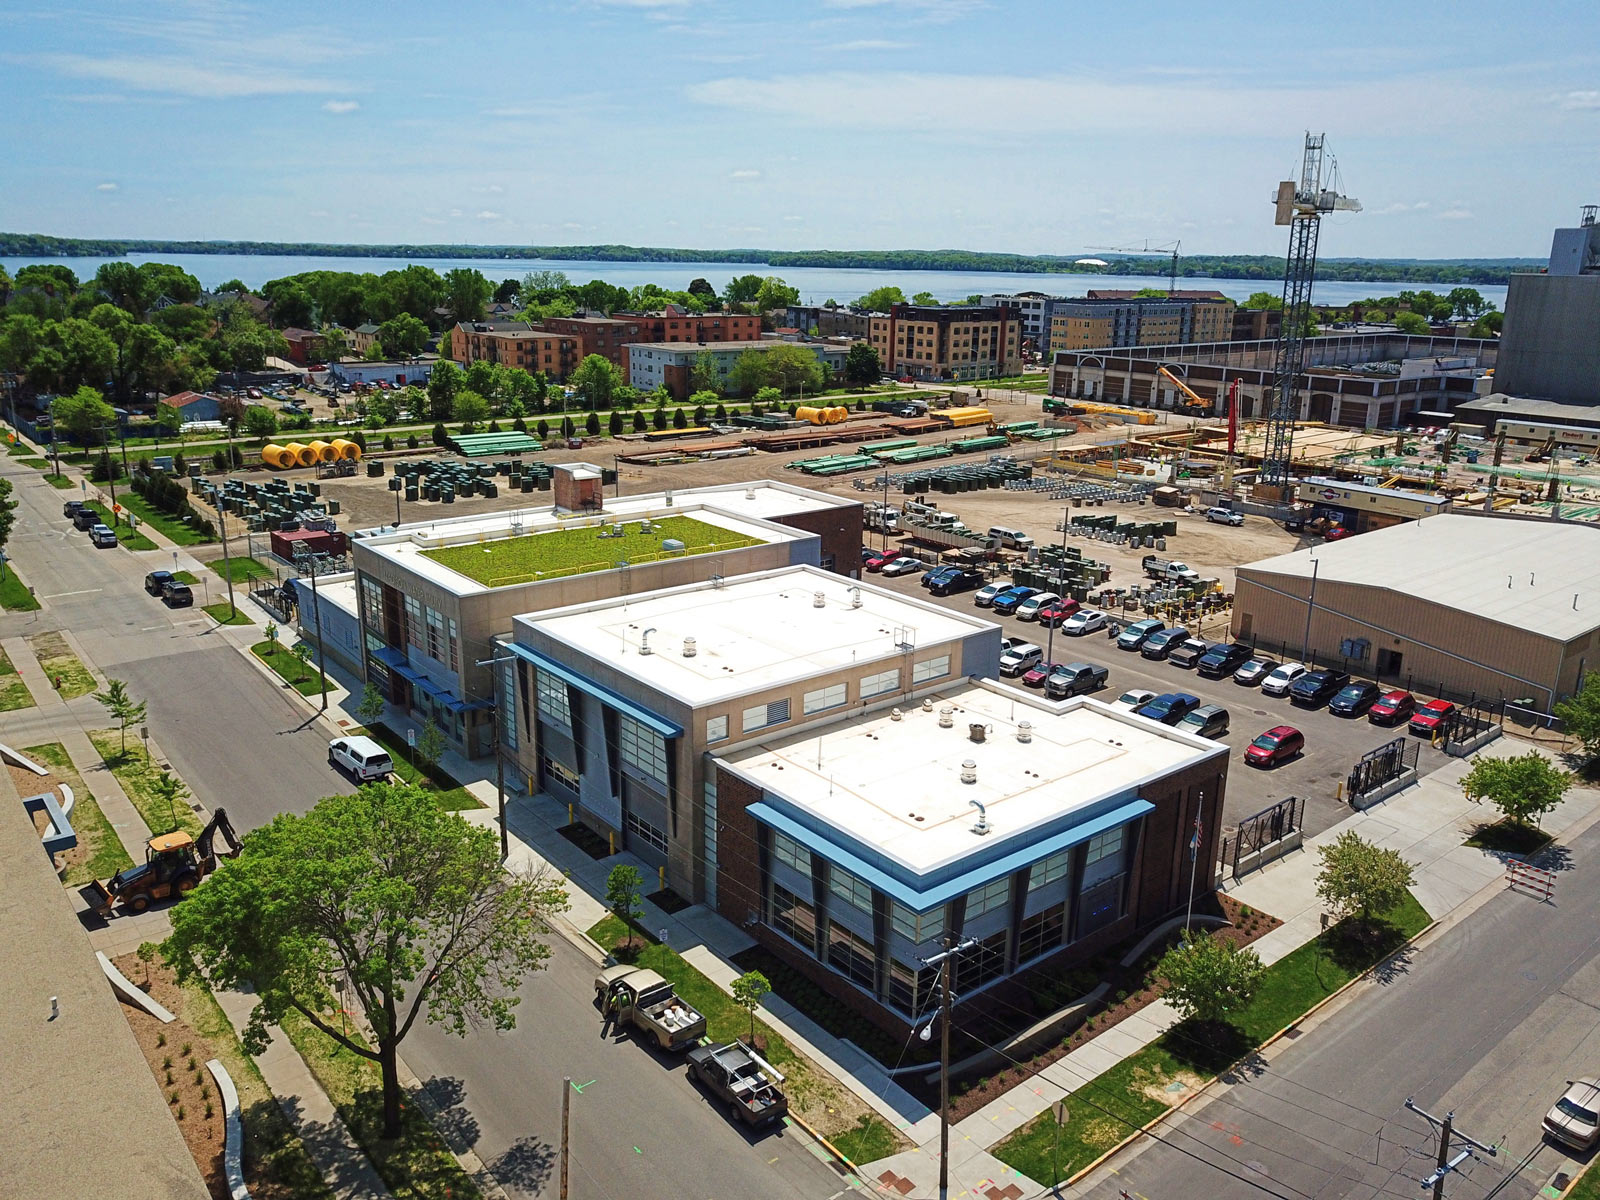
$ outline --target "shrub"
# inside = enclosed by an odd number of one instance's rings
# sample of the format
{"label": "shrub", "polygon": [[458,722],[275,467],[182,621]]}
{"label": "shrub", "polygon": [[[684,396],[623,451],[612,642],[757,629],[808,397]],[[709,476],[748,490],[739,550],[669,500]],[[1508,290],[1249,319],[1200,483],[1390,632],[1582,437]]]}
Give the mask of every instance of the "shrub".
{"label": "shrub", "polygon": [[348,438],[364,451],[367,449],[367,441],[366,436],[361,430],[353,430]]}
{"label": "shrub", "polygon": [[540,439],[548,439],[550,426],[548,421],[542,419],[537,422],[537,434]]}
{"label": "shrub", "polygon": [[488,423],[487,432],[494,433],[498,433],[502,431],[497,420],[492,420]]}
{"label": "shrub", "polygon": [[714,412],[714,418],[718,423],[722,423],[726,422],[728,414],[725,404],[720,403],[716,405]]}
{"label": "shrub", "polygon": [[667,426],[667,416],[664,408],[657,407],[653,412],[651,422],[654,430],[659,431],[665,430]]}
{"label": "shrub", "polygon": [[644,412],[641,410],[634,410],[632,423],[634,432],[638,433],[642,433],[646,431],[648,422]]}
{"label": "shrub", "polygon": [[610,415],[608,425],[609,433],[613,436],[620,435],[624,430],[624,418],[620,412],[613,411]]}
{"label": "shrub", "polygon": [[395,449],[395,442],[392,435],[385,435],[382,446],[385,451],[391,451]]}
{"label": "shrub", "polygon": [[407,445],[409,449],[417,449],[419,445],[419,440],[416,434],[412,432],[407,439]]}
{"label": "shrub", "polygon": [[672,425],[674,429],[683,429],[688,427],[688,418],[682,407],[674,409],[672,419]]}
{"label": "shrub", "polygon": [[228,463],[226,451],[222,448],[218,448],[212,455],[212,466],[214,471],[220,473],[226,472],[228,468]]}
{"label": "shrub", "polygon": [[513,429],[518,432],[527,433],[527,421],[519,415],[513,422]]}
{"label": "shrub", "polygon": [[598,413],[591,411],[588,415],[585,424],[585,431],[588,436],[599,436],[601,429],[601,425]]}
{"label": "shrub", "polygon": [[446,429],[443,423],[438,423],[433,427],[432,434],[432,440],[434,445],[443,447],[447,442],[448,438]]}

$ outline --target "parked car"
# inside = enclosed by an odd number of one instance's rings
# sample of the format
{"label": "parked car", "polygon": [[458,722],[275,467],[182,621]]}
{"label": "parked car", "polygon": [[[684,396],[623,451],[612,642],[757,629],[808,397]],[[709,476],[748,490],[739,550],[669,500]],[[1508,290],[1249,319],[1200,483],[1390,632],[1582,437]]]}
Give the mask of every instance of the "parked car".
{"label": "parked car", "polygon": [[1302,752],[1304,748],[1304,735],[1293,726],[1281,725],[1270,729],[1253,739],[1244,752],[1245,763],[1259,767],[1270,767],[1287,760]]}
{"label": "parked car", "polygon": [[1007,591],[1013,586],[1010,581],[997,581],[987,585],[979,590],[974,597],[974,605],[980,608],[992,607],[996,598]]}
{"label": "parked car", "polygon": [[920,586],[931,589],[934,583],[962,569],[958,566],[947,564],[939,564],[925,571],[919,581]]}
{"label": "parked car", "polygon": [[931,595],[941,596],[982,588],[984,584],[984,575],[977,570],[958,569],[950,573],[943,575],[930,584],[928,589]]}
{"label": "parked car", "polygon": [[89,530],[91,543],[97,548],[111,548],[118,546],[118,539],[116,533],[109,527],[103,524],[96,524]]}
{"label": "parked car", "polygon": [[168,607],[187,607],[193,605],[193,594],[190,586],[173,578],[165,584],[161,598]]}
{"label": "parked car", "polygon": [[1108,668],[1084,662],[1073,662],[1057,667],[1045,681],[1045,692],[1051,699],[1062,699],[1091,693],[1105,687],[1108,677]]}
{"label": "parked car", "polygon": [[1020,677],[1025,686],[1034,687],[1042,687],[1050,674],[1059,668],[1061,664],[1046,662],[1042,660]]}
{"label": "parked car", "polygon": [[1116,642],[1119,649],[1129,651],[1140,650],[1149,637],[1166,629],[1165,623],[1156,618],[1147,618],[1130,624],[1118,636]]}
{"label": "parked car", "polygon": [[1590,1077],[1567,1081],[1568,1089],[1543,1119],[1543,1131],[1554,1140],[1581,1151],[1588,1151],[1600,1140],[1600,1080]]}
{"label": "parked car", "polygon": [[1069,636],[1081,636],[1093,631],[1105,629],[1108,619],[1104,611],[1081,609],[1060,624],[1061,632]]}
{"label": "parked car", "polygon": [[1200,659],[1196,665],[1197,673],[1208,678],[1220,678],[1232,674],[1245,663],[1251,659],[1252,651],[1248,645],[1238,642],[1229,644],[1218,644],[1211,647]]}
{"label": "parked car", "polygon": [[173,573],[165,570],[156,570],[148,573],[145,577],[143,586],[145,591],[152,596],[162,596],[165,585],[173,579]]}
{"label": "parked car", "polygon": [[915,558],[903,556],[893,560],[881,568],[881,573],[886,577],[896,577],[913,573],[923,568],[923,563]]}
{"label": "parked car", "polygon": [[1235,683],[1246,686],[1259,686],[1280,665],[1273,659],[1252,657],[1236,669],[1233,676]]}
{"label": "parked car", "polygon": [[1010,615],[1014,614],[1022,602],[1039,593],[1040,589],[1023,586],[1014,586],[996,597],[992,606],[994,611],[998,615]]}
{"label": "parked car", "polygon": [[1154,633],[1145,639],[1140,648],[1140,653],[1143,658],[1159,661],[1164,659],[1175,649],[1190,638],[1189,630],[1181,626],[1171,626]]}
{"label": "parked car", "polygon": [[861,547],[860,560],[863,566],[871,560],[880,556],[882,551],[866,546]]}
{"label": "parked car", "polygon": [[1169,652],[1166,658],[1169,664],[1185,669],[1193,668],[1211,648],[1211,644],[1199,639],[1187,639]]}
{"label": "parked car", "polygon": [[1038,619],[1042,609],[1059,604],[1062,599],[1059,595],[1049,592],[1040,592],[1022,601],[1016,608],[1014,615],[1018,620],[1025,621]]}
{"label": "parked car", "polygon": [[787,1113],[787,1099],[767,1072],[772,1069],[742,1043],[728,1044],[713,1043],[691,1049],[688,1055],[688,1075],[715,1098],[725,1103],[736,1120],[748,1126],[758,1126],[779,1120]]}
{"label": "parked car", "polygon": [[1369,681],[1361,681],[1349,684],[1340,690],[1329,702],[1329,711],[1338,716],[1356,717],[1365,714],[1379,698],[1381,691],[1377,685]]}
{"label": "parked car", "polygon": [[1113,707],[1120,707],[1132,711],[1136,711],[1157,698],[1157,693],[1146,689],[1131,689],[1120,696],[1113,703]]}
{"label": "parked car", "polygon": [[1291,703],[1312,708],[1320,707],[1350,683],[1349,673],[1330,669],[1319,669],[1304,674],[1291,685],[1289,692]]}
{"label": "parked car", "polygon": [[96,525],[101,523],[101,519],[98,513],[87,507],[80,507],[72,516],[74,526],[78,531],[87,532]]}
{"label": "parked car", "polygon": [[867,561],[864,565],[866,570],[873,573],[880,573],[885,566],[900,556],[900,551],[897,549],[892,551],[882,552]]}
{"label": "parked car", "polygon": [[1280,665],[1267,675],[1261,686],[1262,693],[1271,696],[1282,696],[1287,694],[1294,683],[1310,669],[1302,663],[1292,662]]}
{"label": "parked car", "polygon": [[69,499],[64,502],[63,507],[63,516],[70,519],[75,517],[78,512],[84,507],[84,501],[80,499]]}
{"label": "parked car", "polygon": [[1325,540],[1330,542],[1342,540],[1353,535],[1353,531],[1345,527],[1339,526],[1330,526],[1324,533]]}
{"label": "parked car", "polygon": [[1368,711],[1368,721],[1375,725],[1394,725],[1409,721],[1417,708],[1415,700],[1411,693],[1402,689],[1397,689],[1388,692],[1378,698]]}
{"label": "parked car", "polygon": [[1435,699],[1420,706],[1411,718],[1408,727],[1411,733],[1431,737],[1435,729],[1452,716],[1456,710],[1456,705],[1451,702],[1440,699]]}
{"label": "parked car", "polygon": [[1176,725],[1189,713],[1201,705],[1198,697],[1184,693],[1168,693],[1159,696],[1136,710],[1135,714],[1169,725]]}
{"label": "parked car", "polygon": [[1001,656],[999,663],[1000,675],[1012,677],[1020,676],[1029,670],[1043,658],[1043,649],[1032,643],[1023,642],[1015,645]]}
{"label": "parked car", "polygon": [[1204,704],[1185,715],[1176,725],[1180,731],[1206,738],[1216,738],[1226,734],[1229,727],[1229,711],[1220,705]]}
{"label": "parked car", "polygon": [[348,771],[359,783],[385,779],[393,771],[393,762],[387,751],[373,739],[363,736],[349,736],[335,739],[329,742],[329,764]]}
{"label": "parked car", "polygon": [[1218,506],[1214,506],[1207,509],[1205,515],[1207,522],[1220,523],[1232,526],[1241,526],[1244,522],[1243,514]]}

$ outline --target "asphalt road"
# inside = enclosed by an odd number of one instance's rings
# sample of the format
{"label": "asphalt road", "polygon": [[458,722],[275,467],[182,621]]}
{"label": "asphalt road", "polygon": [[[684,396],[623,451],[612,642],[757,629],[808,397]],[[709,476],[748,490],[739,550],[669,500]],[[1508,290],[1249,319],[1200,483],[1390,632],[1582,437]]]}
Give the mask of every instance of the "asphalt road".
{"label": "asphalt road", "polygon": [[624,1036],[601,1037],[601,1017],[593,1002],[594,966],[570,946],[557,939],[548,968],[523,985],[516,1029],[504,1033],[481,1027],[461,1039],[432,1025],[415,1029],[401,1053],[446,1112],[444,1124],[468,1142],[515,1198],[556,1196],[563,1077],[581,1088],[570,1096],[571,1195],[612,1198],[674,1196],[731,1200],[824,1200],[846,1188],[842,1175],[813,1152],[814,1143],[797,1127],[750,1133],[737,1125],[687,1078],[684,1056],[664,1054]]}
{"label": "asphalt road", "polygon": [[1326,1017],[1308,1024],[1302,1040],[1283,1040],[1244,1076],[1162,1128],[1160,1142],[1143,1142],[1076,1194],[1110,1200],[1124,1193],[1159,1198],[1201,1195],[1226,1200],[1260,1200],[1264,1197],[1417,1197],[1438,1152],[1437,1134],[1403,1106],[1407,1096],[1436,1116],[1453,1109],[1458,1130],[1500,1149],[1498,1157],[1470,1163],[1445,1186],[1450,1200],[1533,1198],[1556,1171],[1570,1171],[1580,1160],[1541,1136],[1540,1121],[1573,1076],[1595,1073],[1600,1062],[1600,933],[1592,917],[1600,882],[1600,825],[1558,855],[1557,901],[1548,905],[1520,892],[1504,892],[1426,945],[1382,982],[1362,986]]}
{"label": "asphalt road", "polygon": [[[1073,638],[1056,631],[1052,648],[1049,629],[974,607],[972,592],[945,597],[930,596],[915,574],[893,578],[868,574],[869,581],[999,623],[1006,634],[1047,648],[1054,662],[1086,661],[1109,668],[1108,685],[1093,697],[1108,703],[1134,688],[1162,692],[1187,692],[1230,711],[1230,731],[1218,739],[1236,750],[1229,768],[1223,820],[1231,826],[1291,795],[1306,798],[1304,828],[1308,835],[1317,833],[1350,816],[1349,806],[1335,796],[1353,766],[1366,752],[1406,734],[1404,729],[1373,726],[1364,719],[1337,718],[1324,708],[1309,710],[1233,682],[1231,678],[1212,680],[1162,661],[1147,660],[1136,652],[1122,651],[1101,631]],[[1250,767],[1243,762],[1243,748],[1260,733],[1278,724],[1290,724],[1306,734],[1306,752],[1269,770]],[[1449,760],[1418,738],[1419,771],[1426,774]]]}

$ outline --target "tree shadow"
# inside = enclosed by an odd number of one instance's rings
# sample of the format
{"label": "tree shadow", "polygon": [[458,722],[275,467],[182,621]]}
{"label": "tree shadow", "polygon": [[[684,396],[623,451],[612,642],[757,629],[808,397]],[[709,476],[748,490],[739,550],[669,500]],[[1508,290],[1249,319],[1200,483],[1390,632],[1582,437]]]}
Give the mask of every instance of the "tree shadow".
{"label": "tree shadow", "polygon": [[1323,954],[1342,971],[1353,977],[1369,971],[1373,979],[1381,984],[1389,984],[1408,972],[1413,951],[1403,930],[1387,922],[1352,918],[1319,935],[1318,940]]}
{"label": "tree shadow", "polygon": [[513,1191],[534,1194],[541,1193],[550,1179],[557,1162],[557,1150],[552,1144],[530,1136],[519,1139],[504,1152],[486,1164],[488,1170],[503,1187]]}
{"label": "tree shadow", "polygon": [[432,1122],[453,1150],[459,1153],[473,1147],[481,1135],[481,1129],[476,1117],[464,1104],[466,1092],[463,1082],[454,1077],[434,1076],[422,1084],[419,1099],[429,1110]]}
{"label": "tree shadow", "polygon": [[375,1169],[364,1154],[351,1154],[338,1117],[324,1122],[306,1117],[298,1097],[278,1097],[277,1102],[298,1134],[307,1153],[321,1172],[330,1190],[337,1194],[360,1194],[369,1188]]}
{"label": "tree shadow", "polygon": [[1247,1035],[1227,1021],[1208,1021],[1190,1018],[1175,1025],[1164,1039],[1164,1045],[1182,1065],[1205,1077],[1220,1074],[1251,1053],[1254,1047]]}

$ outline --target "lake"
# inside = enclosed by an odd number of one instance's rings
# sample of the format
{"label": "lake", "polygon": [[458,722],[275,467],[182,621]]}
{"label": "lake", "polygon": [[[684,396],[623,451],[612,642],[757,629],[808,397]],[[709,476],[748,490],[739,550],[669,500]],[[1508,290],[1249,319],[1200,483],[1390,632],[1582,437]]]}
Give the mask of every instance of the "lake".
{"label": "lake", "polygon": [[[943,303],[964,300],[968,295],[1037,291],[1055,295],[1080,295],[1088,289],[1133,289],[1164,286],[1166,277],[959,271],[931,271],[804,267],[769,268],[756,264],[561,261],[532,259],[327,257],[288,255],[129,254],[125,259],[136,264],[155,261],[181,266],[208,288],[236,278],[255,289],[276,278],[318,270],[382,273],[416,263],[441,272],[460,267],[476,268],[495,282],[542,269],[559,270],[579,284],[597,278],[625,288],[652,282],[670,290],[686,290],[693,278],[704,277],[720,292],[732,276],[751,273],[776,274],[800,291],[802,303],[821,304],[832,298],[845,304],[881,286],[896,285],[909,295],[926,290]],[[1424,283],[1318,281],[1313,298],[1317,304],[1338,306],[1367,298],[1429,288]],[[1261,290],[1281,294],[1281,280],[1251,280],[1184,277],[1178,281],[1183,290],[1216,290],[1237,301]],[[107,258],[7,258],[2,264],[13,274],[29,264],[58,262],[69,266],[81,279],[91,276]],[[1507,288],[1482,284],[1477,290],[1503,311]],[[1447,292],[1452,285],[1440,283],[1433,290]]]}

